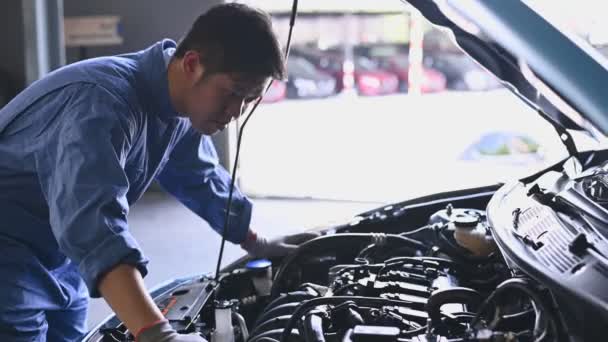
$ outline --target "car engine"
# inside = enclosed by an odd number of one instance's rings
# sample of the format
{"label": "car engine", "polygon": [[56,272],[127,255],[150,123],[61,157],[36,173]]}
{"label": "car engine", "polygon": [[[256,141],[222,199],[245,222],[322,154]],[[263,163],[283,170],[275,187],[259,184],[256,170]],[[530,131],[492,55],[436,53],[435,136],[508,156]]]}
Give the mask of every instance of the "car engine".
{"label": "car engine", "polygon": [[[152,293],[159,307],[176,329],[183,333],[198,333],[210,341],[316,341],[575,341],[596,340],[606,330],[608,297],[605,285],[608,275],[605,228],[608,223],[606,204],[606,166],[585,167],[586,171],[572,175],[566,163],[538,175],[510,184],[439,194],[383,207],[357,216],[351,222],[319,231],[321,236],[305,243],[294,253],[281,260],[254,260],[243,258],[222,271],[219,281],[209,276],[179,279],[164,285]],[[111,318],[87,337],[86,341],[130,341],[132,336],[116,318]]]}

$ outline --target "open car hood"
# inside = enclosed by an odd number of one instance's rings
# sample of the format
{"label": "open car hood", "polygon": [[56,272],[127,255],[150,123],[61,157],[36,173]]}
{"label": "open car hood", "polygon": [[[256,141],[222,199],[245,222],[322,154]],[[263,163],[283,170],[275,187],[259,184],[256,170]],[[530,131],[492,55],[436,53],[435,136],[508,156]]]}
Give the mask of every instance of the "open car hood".
{"label": "open car hood", "polygon": [[567,129],[586,131],[594,136],[605,136],[608,131],[608,116],[605,111],[608,107],[608,97],[604,95],[608,86],[608,71],[599,56],[590,45],[572,39],[561,32],[523,2],[515,0],[406,0],[416,8],[431,22],[450,31],[461,49],[498,78],[508,88],[532,107],[545,113],[547,118]]}

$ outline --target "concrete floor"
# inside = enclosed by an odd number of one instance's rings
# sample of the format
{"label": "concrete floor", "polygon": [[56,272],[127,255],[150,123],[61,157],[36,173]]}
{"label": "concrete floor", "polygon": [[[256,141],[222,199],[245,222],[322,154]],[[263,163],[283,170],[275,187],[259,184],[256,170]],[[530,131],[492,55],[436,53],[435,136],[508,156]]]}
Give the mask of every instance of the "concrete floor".
{"label": "concrete floor", "polygon": [[[145,279],[146,287],[151,288],[162,282],[174,277],[213,272],[216,266],[220,242],[220,237],[202,220],[170,196],[157,192],[149,192],[131,209],[129,220],[131,231],[140,244],[150,261],[148,275]],[[324,224],[328,222],[345,220],[363,211],[380,206],[382,203],[373,203],[303,200],[261,199],[253,199],[254,205],[252,220],[252,226],[265,236],[272,237]],[[93,327],[112,312],[103,299],[96,299],[91,301],[88,320],[89,328]],[[227,243],[224,255],[223,265],[230,263],[244,254],[240,247]]]}

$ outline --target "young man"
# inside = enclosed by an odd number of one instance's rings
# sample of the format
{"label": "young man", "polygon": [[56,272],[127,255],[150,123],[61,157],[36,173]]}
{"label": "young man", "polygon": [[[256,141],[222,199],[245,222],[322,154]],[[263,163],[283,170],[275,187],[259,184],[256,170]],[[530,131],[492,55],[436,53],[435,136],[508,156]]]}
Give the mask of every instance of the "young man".
{"label": "young man", "polygon": [[[61,68],[30,86],[0,111],[0,252],[0,341],[75,341],[84,334],[88,296],[104,298],[139,341],[203,341],[200,337],[177,334],[165,320],[145,289],[141,278],[146,274],[147,261],[127,228],[128,209],[143,193],[153,179],[211,225],[218,233],[222,230],[230,180],[227,172],[218,165],[216,153],[208,136],[222,129],[258,98],[271,78],[282,79],[285,74],[283,57],[267,15],[243,5],[229,4],[215,7],[198,18],[177,47],[173,41],[164,40],[143,51],[119,56],[91,59]],[[227,240],[238,243],[251,254],[259,256],[282,255],[295,248],[294,239],[280,239],[270,242],[250,230],[251,203],[236,189]]]}

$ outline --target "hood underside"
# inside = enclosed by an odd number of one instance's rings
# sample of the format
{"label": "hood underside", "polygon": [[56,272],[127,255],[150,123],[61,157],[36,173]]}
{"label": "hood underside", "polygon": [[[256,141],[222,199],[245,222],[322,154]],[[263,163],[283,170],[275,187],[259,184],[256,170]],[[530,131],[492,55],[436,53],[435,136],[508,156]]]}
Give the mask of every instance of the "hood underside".
{"label": "hood underside", "polygon": [[561,32],[523,2],[515,0],[406,0],[420,11],[431,23],[447,29],[452,32],[456,42],[462,50],[502,81],[502,83],[532,107],[545,113],[556,123],[567,129],[586,131],[597,136],[598,131],[604,135],[608,132],[608,117],[604,111],[608,106],[608,98],[604,93],[608,88],[608,70],[601,64],[600,59],[593,57],[595,53],[591,46],[574,41]]}

